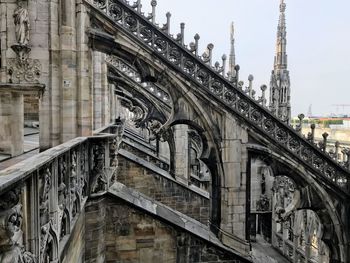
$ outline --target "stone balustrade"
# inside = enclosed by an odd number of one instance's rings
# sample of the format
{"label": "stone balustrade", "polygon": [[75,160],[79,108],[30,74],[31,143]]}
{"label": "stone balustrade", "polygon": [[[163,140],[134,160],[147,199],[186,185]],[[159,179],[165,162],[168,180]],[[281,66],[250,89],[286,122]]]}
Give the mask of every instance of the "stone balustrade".
{"label": "stone balustrade", "polygon": [[[310,256],[307,257],[305,251],[295,245],[292,241],[283,239],[283,238],[282,234],[277,233],[276,232],[275,237],[276,242],[274,246],[282,254],[288,258],[290,262],[303,262],[314,263],[318,262],[313,258],[310,258]],[[308,258],[307,260],[306,262],[306,258]]]}
{"label": "stone balustrade", "polygon": [[80,137],[50,149],[6,169],[0,172],[0,263],[27,262],[64,262],[62,257],[69,254],[62,253],[69,245],[70,236],[74,228],[79,227],[78,220],[80,214],[84,212],[84,207],[88,196],[93,197],[103,195],[114,181],[117,164],[117,151],[121,137],[122,130],[120,126],[109,126],[106,131],[114,133],[102,134],[91,137]]}

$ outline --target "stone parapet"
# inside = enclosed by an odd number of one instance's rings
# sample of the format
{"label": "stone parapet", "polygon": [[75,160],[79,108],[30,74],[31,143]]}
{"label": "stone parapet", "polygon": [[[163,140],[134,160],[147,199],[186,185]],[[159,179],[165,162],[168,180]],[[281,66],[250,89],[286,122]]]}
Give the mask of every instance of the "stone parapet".
{"label": "stone parapet", "polygon": [[[84,256],[85,240],[84,228],[85,222],[84,215],[85,203],[88,197],[98,197],[107,192],[109,186],[114,182],[117,165],[118,133],[116,129],[114,134],[107,134],[91,137],[79,137],[46,151],[8,168],[0,171],[0,223],[3,227],[4,233],[0,234],[0,259],[5,258],[10,262],[59,262],[81,262]],[[30,258],[35,261],[26,261]]]}

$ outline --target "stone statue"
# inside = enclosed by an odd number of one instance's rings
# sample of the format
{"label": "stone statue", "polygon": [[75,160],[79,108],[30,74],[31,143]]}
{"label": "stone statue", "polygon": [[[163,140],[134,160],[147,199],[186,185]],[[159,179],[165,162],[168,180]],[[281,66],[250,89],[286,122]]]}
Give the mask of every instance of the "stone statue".
{"label": "stone statue", "polygon": [[25,46],[28,45],[29,41],[29,30],[30,26],[29,22],[28,11],[19,4],[17,8],[15,10],[13,15],[15,27],[15,31],[17,44]]}

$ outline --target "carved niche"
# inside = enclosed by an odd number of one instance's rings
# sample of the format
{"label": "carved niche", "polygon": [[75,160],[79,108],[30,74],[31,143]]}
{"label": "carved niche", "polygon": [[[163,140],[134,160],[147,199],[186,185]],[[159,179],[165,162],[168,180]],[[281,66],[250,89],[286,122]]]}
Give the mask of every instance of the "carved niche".
{"label": "carved niche", "polygon": [[29,34],[30,30],[30,25],[28,11],[24,5],[25,1],[18,1],[18,5],[14,12],[13,17],[14,18],[16,43],[11,46],[12,50],[16,53],[16,58],[8,58],[8,74],[10,83],[20,83],[24,82],[29,83],[38,83],[41,72],[41,65],[39,61],[40,60],[28,58],[31,50],[29,46],[30,36]]}
{"label": "carved niche", "polygon": [[0,196],[0,252],[1,250],[0,259],[0,263],[35,263],[36,261],[35,256],[31,253],[25,250],[23,243],[22,218],[22,206],[19,202],[20,198],[20,189],[14,189]]}
{"label": "carved niche", "polygon": [[51,172],[49,167],[45,167],[41,172],[40,181],[39,191],[40,195],[40,207],[39,205],[40,211],[40,221],[41,225],[42,225],[48,222],[49,218],[49,195],[52,184],[51,178],[52,176]]}
{"label": "carved niche", "polygon": [[59,168],[58,173],[58,227],[58,234],[61,240],[66,234],[68,234],[70,218],[69,213],[67,207],[67,200],[68,192],[66,183],[67,181],[67,163],[65,158],[64,156],[59,159],[58,168]]}
{"label": "carved niche", "polygon": [[93,146],[92,154],[93,158],[92,162],[93,168],[92,173],[91,190],[91,194],[95,194],[106,191],[108,186],[108,182],[106,174],[104,168],[105,170],[105,146],[104,141],[100,140],[95,144]]}

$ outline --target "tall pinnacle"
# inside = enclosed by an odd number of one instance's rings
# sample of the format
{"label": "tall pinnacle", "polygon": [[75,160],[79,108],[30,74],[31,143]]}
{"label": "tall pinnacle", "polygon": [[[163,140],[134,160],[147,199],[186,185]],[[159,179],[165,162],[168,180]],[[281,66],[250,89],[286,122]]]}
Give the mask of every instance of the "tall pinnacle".
{"label": "tall pinnacle", "polygon": [[287,37],[286,28],[286,19],[285,17],[286,5],[284,1],[285,0],[281,0],[280,5],[280,12],[278,28],[277,33],[276,54],[275,56],[274,67],[275,70],[287,69],[287,59],[286,46],[287,42],[286,35]]}
{"label": "tall pinnacle", "polygon": [[235,77],[236,76],[235,67],[236,63],[235,58],[235,46],[234,29],[234,24],[232,21],[231,25],[230,40],[230,47],[229,64],[229,74],[231,77]]}
{"label": "tall pinnacle", "polygon": [[287,59],[286,44],[287,46],[286,19],[285,15],[286,7],[285,0],[281,0],[280,5],[280,13],[277,32],[276,53],[274,59],[274,67],[272,71],[270,85],[270,101],[269,106],[272,111],[277,116],[282,120],[287,123],[289,123],[291,119],[290,91],[290,81],[289,72],[287,69]]}

